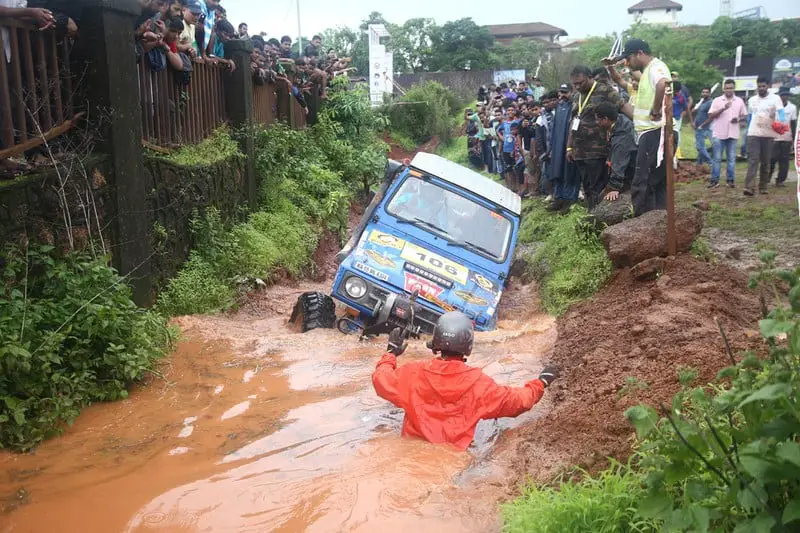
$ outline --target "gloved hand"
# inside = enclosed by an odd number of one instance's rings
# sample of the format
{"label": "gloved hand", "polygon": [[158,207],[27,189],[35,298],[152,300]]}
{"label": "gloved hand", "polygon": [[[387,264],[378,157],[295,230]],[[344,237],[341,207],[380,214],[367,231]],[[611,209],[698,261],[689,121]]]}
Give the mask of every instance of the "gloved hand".
{"label": "gloved hand", "polygon": [[546,366],[539,375],[539,379],[545,384],[545,387],[549,387],[552,383],[559,375],[558,370],[554,367],[550,366]]}
{"label": "gloved hand", "polygon": [[391,331],[389,335],[389,339],[387,351],[397,356],[402,355],[407,348],[408,344],[403,337],[402,329],[398,327]]}

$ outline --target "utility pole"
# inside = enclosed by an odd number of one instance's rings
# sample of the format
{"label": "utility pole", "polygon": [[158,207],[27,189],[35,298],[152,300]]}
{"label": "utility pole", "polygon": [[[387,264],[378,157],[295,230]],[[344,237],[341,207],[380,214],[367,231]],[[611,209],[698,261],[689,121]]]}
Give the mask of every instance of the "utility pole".
{"label": "utility pole", "polygon": [[298,35],[298,57],[303,57],[303,47],[301,27],[300,14],[300,0],[296,0],[297,15]]}

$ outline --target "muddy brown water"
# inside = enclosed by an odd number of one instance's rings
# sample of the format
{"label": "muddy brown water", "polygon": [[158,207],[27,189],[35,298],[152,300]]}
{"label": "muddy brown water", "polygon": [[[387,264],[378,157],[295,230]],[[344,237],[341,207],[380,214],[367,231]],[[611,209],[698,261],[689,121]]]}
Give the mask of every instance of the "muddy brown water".
{"label": "muddy brown water", "polygon": [[[183,317],[175,320],[184,332],[175,352],[161,368],[164,377],[135,388],[126,401],[90,406],[62,436],[45,442],[33,454],[0,454],[0,533],[223,532],[392,532],[396,531],[485,532],[499,529],[498,500],[503,497],[516,433],[515,428],[548,412],[547,400],[519,418],[481,422],[473,445],[467,453],[399,437],[403,412],[375,395],[369,377],[385,345],[385,338],[364,342],[328,329],[299,334],[286,324],[292,300],[304,290],[325,288],[320,285],[305,284],[294,288],[274,288],[262,297],[276,313]],[[556,338],[553,318],[531,312],[530,295],[524,290],[509,296],[506,315],[495,332],[478,334],[471,362],[503,384],[520,385],[537,375]],[[432,357],[422,341],[415,341],[400,362]]]}

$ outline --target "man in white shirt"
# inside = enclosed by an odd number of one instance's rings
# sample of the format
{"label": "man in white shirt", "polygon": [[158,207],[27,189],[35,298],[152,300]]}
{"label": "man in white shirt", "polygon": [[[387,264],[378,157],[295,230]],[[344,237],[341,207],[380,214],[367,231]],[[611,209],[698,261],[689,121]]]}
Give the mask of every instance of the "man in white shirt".
{"label": "man in white shirt", "polygon": [[770,177],[769,173],[773,144],[778,134],[773,128],[773,123],[776,119],[778,109],[783,108],[783,104],[777,95],[769,93],[770,81],[765,77],[759,77],[757,81],[759,92],[748,101],[748,110],[752,116],[747,132],[748,167],[746,177],[744,195],[750,197],[755,196],[754,183],[757,170],[759,174],[759,194],[768,194],[767,187]]}
{"label": "man in white shirt", "polygon": [[773,147],[773,152],[770,173],[770,179],[777,164],[778,170],[778,174],[776,180],[776,187],[783,187],[788,175],[790,154],[795,132],[797,127],[798,114],[797,107],[789,101],[790,91],[788,87],[782,87],[778,93],[782,103],[782,107],[777,110],[777,121],[785,125],[785,131],[776,138]]}

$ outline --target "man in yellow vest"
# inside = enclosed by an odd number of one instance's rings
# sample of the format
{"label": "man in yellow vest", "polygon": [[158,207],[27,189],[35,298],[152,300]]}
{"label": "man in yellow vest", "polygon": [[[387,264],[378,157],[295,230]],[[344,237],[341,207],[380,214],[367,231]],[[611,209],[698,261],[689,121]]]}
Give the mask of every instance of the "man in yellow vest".
{"label": "man in yellow vest", "polygon": [[631,188],[634,215],[638,216],[651,210],[666,208],[666,171],[663,142],[665,121],[663,112],[664,100],[667,84],[671,82],[671,72],[664,62],[652,56],[649,44],[639,39],[630,39],[626,44],[622,54],[615,61],[625,59],[628,67],[642,72],[633,104],[634,108],[633,117],[635,131],[638,142],[636,169]]}

